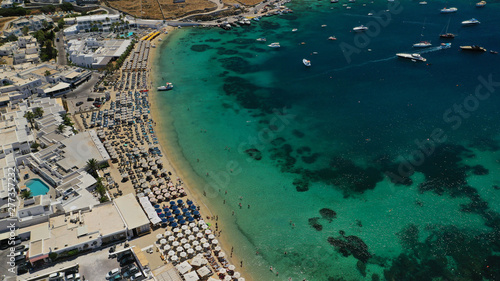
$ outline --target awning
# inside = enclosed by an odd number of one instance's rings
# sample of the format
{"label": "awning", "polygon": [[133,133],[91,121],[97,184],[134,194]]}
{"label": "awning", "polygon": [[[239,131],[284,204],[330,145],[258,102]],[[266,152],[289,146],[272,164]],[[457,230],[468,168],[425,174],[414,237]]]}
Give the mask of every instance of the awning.
{"label": "awning", "polygon": [[32,258],[29,259],[30,262],[33,263],[39,260],[44,259],[49,257],[49,255],[47,254],[45,255],[43,255]]}

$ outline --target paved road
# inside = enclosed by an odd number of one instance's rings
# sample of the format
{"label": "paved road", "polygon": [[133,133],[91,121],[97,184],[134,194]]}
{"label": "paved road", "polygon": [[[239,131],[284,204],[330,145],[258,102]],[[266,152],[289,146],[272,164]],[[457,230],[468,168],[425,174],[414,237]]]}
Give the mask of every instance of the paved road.
{"label": "paved road", "polygon": [[57,33],[56,38],[60,38],[59,42],[55,41],[55,45],[57,49],[58,53],[57,59],[57,63],[60,65],[66,65],[67,63],[67,59],[65,50],[64,37],[64,33],[62,30]]}
{"label": "paved road", "polygon": [[108,14],[112,15],[117,14],[121,13],[120,12],[116,10],[106,6],[101,5],[100,8],[100,9],[105,10],[109,13]]}
{"label": "paved road", "polygon": [[[90,80],[84,83],[79,86],[74,90],[66,94],[66,99],[69,113],[73,113],[79,110],[80,107],[83,110],[87,108],[93,108],[93,102],[88,102],[86,98],[92,97],[92,98],[104,96],[104,93],[100,93],[92,92],[94,86],[99,79],[101,74],[93,72]],[[83,105],[76,107],[76,103],[82,101]]]}

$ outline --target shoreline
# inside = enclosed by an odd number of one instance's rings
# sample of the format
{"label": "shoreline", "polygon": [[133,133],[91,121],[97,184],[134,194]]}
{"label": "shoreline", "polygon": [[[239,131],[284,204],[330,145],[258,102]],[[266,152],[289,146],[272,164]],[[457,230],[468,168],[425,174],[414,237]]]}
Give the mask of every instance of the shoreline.
{"label": "shoreline", "polygon": [[[212,225],[220,221],[219,229],[225,236],[217,235],[222,251],[226,253],[226,258],[231,264],[235,265],[237,270],[245,280],[250,281],[259,280],[254,278],[247,268],[248,264],[242,256],[237,254],[238,250],[233,251],[232,255],[230,254],[233,247],[231,241],[232,239],[224,234],[231,233],[231,230],[228,231],[228,222],[223,219],[217,220],[211,218],[220,216],[214,213],[215,209],[214,202],[208,202],[207,198],[200,194],[196,186],[200,184],[192,177],[196,176],[182,168],[180,162],[188,162],[184,159],[174,159],[183,157],[178,153],[174,152],[175,148],[170,143],[167,137],[165,118],[161,118],[158,99],[158,93],[153,89],[159,84],[153,73],[157,73],[158,63],[152,64],[157,61],[158,52],[166,42],[157,40],[160,38],[164,40],[169,34],[162,33],[159,37],[154,40],[156,47],[151,49],[148,63],[149,69],[149,73],[147,82],[150,86],[151,112],[152,119],[156,122],[155,127],[158,139],[166,160],[168,168],[172,170],[178,176],[183,179],[183,184],[188,197],[203,207],[201,211],[204,220]],[[170,26],[166,28],[169,33],[176,29]],[[240,261],[243,261],[243,267],[240,266]],[[162,111],[169,111],[168,107]],[[210,219],[206,218],[210,215]]]}

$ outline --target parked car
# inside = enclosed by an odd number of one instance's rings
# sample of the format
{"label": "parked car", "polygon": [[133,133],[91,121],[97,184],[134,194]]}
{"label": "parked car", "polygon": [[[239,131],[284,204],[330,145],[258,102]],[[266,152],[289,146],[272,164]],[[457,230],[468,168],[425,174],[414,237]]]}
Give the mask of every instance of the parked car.
{"label": "parked car", "polygon": [[143,276],[144,275],[140,272],[137,273],[132,276],[131,276],[130,280],[132,281],[133,280],[141,280]]}
{"label": "parked car", "polygon": [[106,274],[106,278],[107,280],[110,279],[115,276],[119,274],[120,273],[120,269],[118,268],[116,268],[110,271]]}
{"label": "parked car", "polygon": [[132,257],[128,257],[126,258],[121,260],[120,262],[120,266],[122,267],[129,264],[133,263],[135,259]]}
{"label": "parked car", "polygon": [[76,106],[79,106],[83,104],[83,102],[81,101],[79,102],[78,103],[77,101]]}

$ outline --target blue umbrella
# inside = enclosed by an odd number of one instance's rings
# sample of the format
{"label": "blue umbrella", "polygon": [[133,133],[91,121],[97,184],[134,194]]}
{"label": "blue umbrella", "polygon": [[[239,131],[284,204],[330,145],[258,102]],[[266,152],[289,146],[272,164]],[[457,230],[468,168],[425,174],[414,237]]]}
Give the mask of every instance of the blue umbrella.
{"label": "blue umbrella", "polygon": [[177,203],[180,205],[184,204],[183,203],[183,200],[179,199],[178,201],[177,199]]}
{"label": "blue umbrella", "polygon": [[166,216],[164,215],[166,214],[163,213],[159,214],[160,219],[161,218],[164,218]]}
{"label": "blue umbrella", "polygon": [[175,228],[176,227],[179,225],[175,222],[173,222],[172,224],[171,222],[171,226]]}
{"label": "blue umbrella", "polygon": [[166,218],[162,218],[162,222],[165,223],[168,221]]}
{"label": "blue umbrella", "polygon": [[173,217],[169,217],[168,220],[170,222],[174,222],[175,220],[175,218]]}
{"label": "blue umbrella", "polygon": [[187,222],[184,220],[182,220],[178,222],[182,225],[183,225]]}
{"label": "blue umbrella", "polygon": [[154,210],[158,213],[162,212],[162,209],[158,208],[157,208]]}
{"label": "blue umbrella", "polygon": [[163,212],[167,212],[171,210],[167,207],[166,206],[163,210],[165,211]]}
{"label": "blue umbrella", "polygon": [[197,211],[195,211],[194,210],[193,215],[198,216],[201,214]]}
{"label": "blue umbrella", "polygon": [[178,209],[174,211],[174,214],[178,215],[182,212]]}
{"label": "blue umbrella", "polygon": [[168,217],[171,217],[172,215],[172,213],[171,212],[167,212],[164,214]]}
{"label": "blue umbrella", "polygon": [[175,201],[170,201],[170,205],[173,206],[176,204]]}
{"label": "blue umbrella", "polygon": [[188,212],[186,212],[185,211],[184,216],[189,217],[191,216],[191,214],[188,210]]}
{"label": "blue umbrella", "polygon": [[173,210],[177,210],[179,208],[175,205],[173,205],[171,209]]}
{"label": "blue umbrella", "polygon": [[192,210],[196,210],[198,208],[194,205],[191,205],[189,208]]}
{"label": "blue umbrella", "polygon": [[184,213],[188,212],[188,210],[189,209],[185,208],[183,209],[182,210],[183,214]]}
{"label": "blue umbrella", "polygon": [[188,221],[190,222],[194,221],[194,218],[192,217],[188,217]]}
{"label": "blue umbrella", "polygon": [[182,220],[185,218],[181,215],[180,215],[175,218],[178,220]]}
{"label": "blue umbrella", "polygon": [[154,208],[160,208],[160,206],[161,205],[158,204],[154,205]]}
{"label": "blue umbrella", "polygon": [[188,205],[192,205],[194,203],[190,200],[188,200],[187,203]]}

